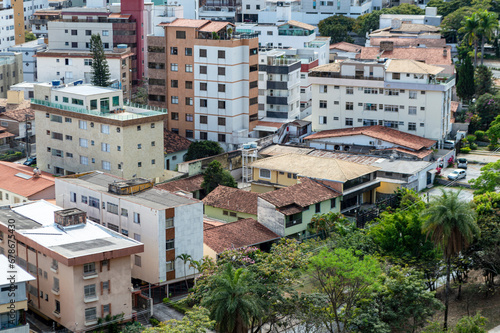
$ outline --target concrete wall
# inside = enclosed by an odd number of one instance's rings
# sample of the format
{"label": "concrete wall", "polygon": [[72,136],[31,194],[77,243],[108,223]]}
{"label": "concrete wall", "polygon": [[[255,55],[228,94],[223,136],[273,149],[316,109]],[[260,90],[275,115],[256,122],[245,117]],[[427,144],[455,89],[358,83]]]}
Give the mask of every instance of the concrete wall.
{"label": "concrete wall", "polygon": [[275,206],[265,200],[258,198],[258,221],[269,229],[274,232],[281,237],[286,236],[285,225],[285,216],[281,213],[277,211]]}
{"label": "concrete wall", "polygon": [[[228,222],[234,222],[241,218],[246,219],[246,218],[250,218],[257,219],[257,215],[240,212],[236,212],[238,211],[224,209],[206,205],[204,207],[205,211],[205,215],[209,217],[221,220]],[[230,213],[233,213],[237,215],[235,216],[231,216]],[[225,216],[224,212],[228,213]]]}
{"label": "concrete wall", "polygon": [[[175,152],[173,153],[165,154],[165,163],[164,168],[167,170],[176,170],[178,164],[184,162],[184,157],[187,153],[187,149],[182,151]],[[168,165],[167,161],[169,161]]]}
{"label": "concrete wall", "polygon": [[225,153],[201,159],[179,163],[178,166],[178,171],[184,173],[188,173],[189,176],[193,176],[202,173],[205,168],[213,161],[215,160],[219,161],[224,169],[231,171],[242,167],[242,160],[241,151],[236,150]]}

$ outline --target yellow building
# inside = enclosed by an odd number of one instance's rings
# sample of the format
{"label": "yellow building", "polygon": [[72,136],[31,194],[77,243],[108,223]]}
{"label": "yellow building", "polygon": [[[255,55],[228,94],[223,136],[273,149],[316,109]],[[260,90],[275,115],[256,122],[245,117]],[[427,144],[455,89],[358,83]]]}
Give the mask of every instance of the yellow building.
{"label": "yellow building", "polygon": [[252,192],[230,187],[220,185],[210,193],[202,200],[204,203],[204,213],[209,217],[214,218],[228,222],[234,222],[238,220],[249,218],[257,219],[257,199],[259,194]]}

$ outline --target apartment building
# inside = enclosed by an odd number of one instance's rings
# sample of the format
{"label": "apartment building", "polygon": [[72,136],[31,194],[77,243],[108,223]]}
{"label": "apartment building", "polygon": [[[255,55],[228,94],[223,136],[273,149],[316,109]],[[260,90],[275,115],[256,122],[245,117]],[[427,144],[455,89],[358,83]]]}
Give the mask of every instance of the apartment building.
{"label": "apartment building", "polygon": [[37,278],[28,282],[28,306],[30,310],[73,332],[83,332],[99,328],[99,319],[111,315],[123,314],[125,320],[132,317],[131,267],[132,257],[144,251],[144,245],[141,243],[87,220],[85,212],[78,209],[64,209],[43,200],[0,210],[0,248],[2,253],[9,253],[11,242],[7,243],[7,237],[13,232],[16,242],[14,250],[18,265]]}
{"label": "apartment building", "polygon": [[64,175],[95,170],[100,170],[130,179],[133,175],[160,179],[163,174],[163,124],[166,117],[166,110],[153,111],[149,108],[132,107],[124,105],[122,91],[115,89],[84,85],[49,87],[36,86],[35,97],[32,101],[32,107],[35,112],[35,119],[38,151],[37,149],[38,168],[43,171],[58,175]]}
{"label": "apartment building", "polygon": [[49,0],[26,0],[22,1],[14,0],[4,0],[0,2],[5,7],[12,7],[15,12],[15,20],[20,20],[15,22],[16,32],[16,45],[24,43],[25,39],[24,32],[30,30],[29,25],[29,20],[32,19],[34,14],[37,10],[49,8]]}
{"label": "apartment building", "polygon": [[382,125],[429,139],[436,140],[442,144],[451,131],[450,114],[452,89],[455,84],[455,77],[441,74],[445,69],[412,60],[380,59],[382,60],[347,60],[343,62],[324,65],[312,69],[309,75],[309,80],[312,85],[313,104],[312,109],[312,131],[316,131],[364,126]]}
{"label": "apartment building", "polygon": [[31,32],[38,37],[48,37],[48,23],[49,21],[61,19],[61,10],[49,9],[45,9],[41,10],[38,10],[34,13],[33,17],[30,21],[31,28]]}
{"label": "apartment building", "polygon": [[185,286],[184,278],[192,278],[195,271],[176,258],[179,254],[189,254],[195,260],[200,260],[203,256],[203,205],[202,201],[155,188],[149,180],[141,178],[127,180],[97,171],[58,178],[56,183],[57,203],[66,208],[77,208],[87,212],[90,219],[112,230],[144,243],[144,253],[136,255],[132,275],[136,285],[144,288],[147,292],[150,287],[155,289],[154,302],[160,302],[165,297],[169,297],[169,288],[173,291],[175,286]]}
{"label": "apartment building", "polygon": [[5,7],[0,9],[0,31],[2,32],[0,38],[0,52],[7,52],[8,48],[16,44],[15,40],[14,21],[14,11],[12,7]]}
{"label": "apartment building", "polygon": [[[5,333],[30,333],[29,325],[26,320],[26,316],[25,311],[28,311],[27,288],[27,282],[36,279],[15,263],[15,256],[13,261],[9,261],[7,252],[0,247],[5,253],[0,254],[0,271],[3,272],[0,278],[0,332]],[[3,235],[0,243],[6,242],[7,235]]]}
{"label": "apartment building", "polygon": [[0,52],[0,98],[7,98],[7,92],[11,86],[23,81],[23,61],[21,53],[7,52]]}
{"label": "apartment building", "polygon": [[227,150],[235,149],[239,144],[249,141],[248,137],[258,121],[258,40],[256,34],[234,34],[234,27],[231,23],[200,20],[177,19],[170,23],[162,23],[165,29],[164,36],[148,36],[149,105],[167,107],[169,111],[168,129],[189,139],[218,141]]}
{"label": "apartment building", "polygon": [[35,82],[38,80],[37,69],[37,64],[35,55],[39,52],[46,50],[47,46],[45,43],[43,38],[39,38],[39,39],[21,44],[9,47],[7,51],[12,52],[21,53],[23,62],[23,80],[26,82]]}

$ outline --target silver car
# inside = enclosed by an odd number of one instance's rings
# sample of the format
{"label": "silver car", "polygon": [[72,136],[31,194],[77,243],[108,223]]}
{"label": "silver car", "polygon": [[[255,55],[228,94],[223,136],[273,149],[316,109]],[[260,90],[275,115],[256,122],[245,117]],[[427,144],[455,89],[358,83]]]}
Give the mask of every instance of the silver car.
{"label": "silver car", "polygon": [[461,169],[467,169],[468,162],[467,159],[463,158],[458,158],[457,161],[457,167]]}
{"label": "silver car", "polygon": [[448,179],[451,180],[458,180],[464,178],[466,178],[466,171],[462,169],[455,169],[453,172],[448,175]]}

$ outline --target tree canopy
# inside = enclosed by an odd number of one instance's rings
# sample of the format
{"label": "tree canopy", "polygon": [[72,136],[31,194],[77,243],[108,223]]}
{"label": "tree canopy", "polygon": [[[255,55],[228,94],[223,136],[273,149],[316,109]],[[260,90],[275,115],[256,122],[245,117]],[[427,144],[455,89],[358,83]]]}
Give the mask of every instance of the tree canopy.
{"label": "tree canopy", "polygon": [[474,194],[483,194],[489,192],[495,192],[495,190],[500,184],[500,160],[489,163],[481,168],[481,175],[475,179],[469,181],[472,185],[475,190]]}
{"label": "tree canopy", "polygon": [[221,164],[216,159],[209,164],[203,175],[204,180],[201,186],[205,191],[206,195],[207,194],[214,190],[217,186],[222,185],[237,188],[237,184],[235,180],[232,176],[229,171],[223,169]]}
{"label": "tree canopy", "polygon": [[318,25],[318,30],[322,36],[330,36],[332,44],[344,41],[349,42],[353,41],[349,34],[353,29],[356,20],[343,15],[334,15],[320,21]]}
{"label": "tree canopy", "polygon": [[99,34],[92,34],[90,40],[90,51],[92,54],[91,79],[92,85],[97,86],[106,87],[110,85],[110,79],[111,75],[109,70],[109,66],[105,55],[103,46],[101,38]]}
{"label": "tree canopy", "polygon": [[220,154],[224,152],[223,148],[222,148],[218,142],[206,140],[204,141],[198,141],[194,142],[189,146],[188,151],[186,155],[186,161],[189,161],[203,158]]}
{"label": "tree canopy", "polygon": [[159,326],[155,327],[148,328],[143,331],[145,333],[203,333],[213,329],[215,321],[211,320],[209,317],[209,312],[206,308],[198,307],[194,307],[192,311],[187,311],[185,316],[180,320],[173,319],[162,323],[161,322]]}

